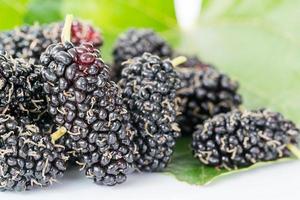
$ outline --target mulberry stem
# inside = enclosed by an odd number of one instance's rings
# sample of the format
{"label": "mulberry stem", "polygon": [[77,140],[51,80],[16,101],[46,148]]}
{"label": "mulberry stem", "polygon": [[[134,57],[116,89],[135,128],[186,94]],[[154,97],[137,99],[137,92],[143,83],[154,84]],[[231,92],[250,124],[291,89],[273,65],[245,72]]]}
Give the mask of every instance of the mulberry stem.
{"label": "mulberry stem", "polygon": [[174,68],[175,67],[179,65],[182,64],[187,61],[187,58],[184,56],[179,56],[175,58],[171,61],[171,62]]}
{"label": "mulberry stem", "polygon": [[290,149],[288,150],[292,152],[292,154],[294,154],[299,160],[300,158],[300,152],[299,147],[298,149],[295,145],[289,144],[288,143],[287,148]]}
{"label": "mulberry stem", "polygon": [[59,128],[58,130],[51,134],[51,139],[53,144],[67,132],[67,129],[64,127]]}
{"label": "mulberry stem", "polygon": [[73,15],[70,14],[66,15],[66,16],[63,29],[62,28],[61,40],[63,43],[68,42],[72,41],[71,40],[71,30],[73,18]]}
{"label": "mulberry stem", "polygon": [[238,105],[238,110],[240,110],[242,112],[247,112],[247,110],[244,106],[240,105],[239,107]]}

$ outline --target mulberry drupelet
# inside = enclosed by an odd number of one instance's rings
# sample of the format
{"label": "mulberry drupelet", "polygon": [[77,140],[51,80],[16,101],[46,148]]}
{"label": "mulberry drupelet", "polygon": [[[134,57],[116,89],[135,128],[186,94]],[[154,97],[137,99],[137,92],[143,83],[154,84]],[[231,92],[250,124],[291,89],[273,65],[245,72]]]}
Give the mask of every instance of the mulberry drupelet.
{"label": "mulberry drupelet", "polygon": [[132,141],[135,131],[131,126],[129,122],[129,114],[123,104],[118,88],[115,83],[110,81],[108,66],[101,59],[99,51],[94,48],[91,44],[82,44],[79,47],[67,42],[50,45],[41,57],[41,62],[44,67],[42,74],[44,81],[44,89],[49,97],[49,112],[54,118],[55,123],[66,128],[69,132],[65,136],[65,144],[68,150],[74,152],[78,162],[85,168],[86,176],[93,179],[97,184],[112,185],[124,182],[127,174],[131,172],[134,168],[133,160],[135,147]]}
{"label": "mulberry drupelet", "polygon": [[201,62],[197,57],[190,57],[186,62],[176,68],[181,81],[181,88],[177,92],[177,94],[181,99],[180,109],[181,115],[178,116],[178,122],[182,131],[183,135],[191,135],[195,129],[195,125],[203,123],[207,119],[217,114],[228,112],[238,107],[242,102],[242,98],[237,92],[239,87],[238,83],[232,80],[226,75],[220,72],[212,66]]}
{"label": "mulberry drupelet", "polygon": [[24,120],[20,119],[16,120],[15,118],[9,115],[5,115],[1,114],[0,117],[0,190],[5,191],[22,191],[29,190],[35,187],[43,187],[48,186],[57,181],[57,179],[62,177],[66,169],[66,164],[68,157],[64,152],[64,147],[56,144],[53,141],[65,133],[64,129],[60,129],[52,135],[44,134],[40,130],[35,124],[31,124],[27,119]]}
{"label": "mulberry drupelet", "polygon": [[121,80],[118,83],[122,90],[124,101],[127,106],[128,110],[131,114],[131,121],[133,125],[137,130],[137,134],[134,138],[134,142],[137,146],[139,153],[135,160],[137,167],[143,171],[159,171],[165,168],[170,161],[175,143],[175,139],[180,136],[180,130],[176,122],[177,109],[176,104],[176,91],[180,86],[179,78],[173,68],[171,62],[167,60],[163,61],[157,56],[145,52],[141,57],[136,57],[125,62]]}
{"label": "mulberry drupelet", "polygon": [[273,112],[263,109],[259,110],[253,111],[244,111],[242,112],[237,110],[222,114],[217,115],[212,118],[205,121],[203,125],[199,125],[196,131],[194,132],[192,145],[194,156],[200,160],[204,164],[212,166],[228,168],[230,169],[235,168],[246,167],[261,161],[269,161],[284,157],[288,157],[292,155],[288,145],[298,145],[300,133],[293,122],[287,120],[279,113]]}

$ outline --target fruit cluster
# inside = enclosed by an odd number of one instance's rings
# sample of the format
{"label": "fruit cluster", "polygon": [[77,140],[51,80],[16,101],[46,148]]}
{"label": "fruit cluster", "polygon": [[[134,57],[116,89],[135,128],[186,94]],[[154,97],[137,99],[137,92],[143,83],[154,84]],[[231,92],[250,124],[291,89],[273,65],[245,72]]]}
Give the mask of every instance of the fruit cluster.
{"label": "fruit cluster", "polygon": [[193,136],[193,141],[192,146],[194,151],[194,155],[202,162],[208,165],[224,167],[228,169],[249,166],[260,161],[267,161],[274,160],[278,158],[291,156],[291,152],[287,149],[287,145],[292,145],[297,144],[297,137],[299,137],[299,131],[291,121],[285,120],[281,114],[263,109],[248,112],[246,111],[242,112],[237,110],[226,113],[219,114],[208,120],[203,124],[199,125]]}
{"label": "fruit cluster", "polygon": [[8,31],[0,33],[0,191],[22,191],[50,185],[63,175],[70,165],[78,164],[87,177],[93,180],[96,184],[113,186],[124,182],[129,174],[136,170],[149,172],[161,171],[167,167],[172,157],[177,140],[180,136],[192,138],[192,147],[195,157],[204,164],[217,167],[232,168],[245,167],[260,161],[267,161],[292,156],[289,145],[297,145],[300,132],[292,122],[285,119],[281,114],[262,109],[254,111],[241,111],[242,98],[238,92],[239,84],[213,66],[205,63],[193,56],[177,57],[180,53],[174,51],[167,42],[150,29],[131,29],[120,35],[112,51],[113,63],[110,68],[102,58],[99,49],[103,43],[103,38],[100,32],[91,25],[80,20],[72,21],[66,20],[65,24],[61,22],[45,25],[27,25]]}

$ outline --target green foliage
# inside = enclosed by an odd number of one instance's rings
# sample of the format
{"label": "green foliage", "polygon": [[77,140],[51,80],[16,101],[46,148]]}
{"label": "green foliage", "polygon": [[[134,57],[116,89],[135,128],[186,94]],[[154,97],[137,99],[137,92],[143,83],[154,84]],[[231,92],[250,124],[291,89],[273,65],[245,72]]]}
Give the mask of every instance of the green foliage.
{"label": "green foliage", "polygon": [[61,7],[63,4],[63,0],[31,0],[28,5],[28,11],[24,17],[24,21],[29,24],[32,24],[36,22],[41,23],[46,23],[50,22],[57,21],[64,19],[64,15],[61,11]]}
{"label": "green foliage", "polygon": [[[44,23],[62,20],[66,14],[70,13],[77,17],[90,21],[102,30],[105,40],[105,44],[102,50],[105,60],[109,61],[111,57],[110,52],[117,35],[130,27],[150,27],[160,32],[176,48],[183,53],[197,54],[205,61],[216,65],[221,71],[225,72],[240,82],[242,94],[247,108],[267,107],[275,111],[281,112],[287,117],[300,124],[300,49],[300,14],[299,10],[300,1],[295,0],[204,0],[201,16],[196,27],[192,30],[179,31],[177,24],[172,0],[130,0],[126,1],[120,0],[91,0],[87,1],[77,0],[22,0],[16,1],[0,0],[0,30],[8,29],[26,23],[31,24],[35,22]],[[217,177],[238,171],[229,172],[201,165],[197,160],[193,158],[189,147],[190,141],[186,138],[179,140],[175,154],[167,172],[173,174],[180,180],[193,184],[206,184]],[[258,167],[256,166],[241,170],[246,170]]]}
{"label": "green foliage", "polygon": [[23,19],[27,11],[27,5],[29,0],[24,0],[14,1],[13,3],[9,0],[0,0],[0,18],[1,20],[0,25],[0,29],[9,29],[22,24],[23,23]]}
{"label": "green foliage", "polygon": [[187,182],[191,184],[196,184],[201,185],[205,184],[209,182],[217,176],[218,176],[229,171],[222,169],[217,169],[212,167],[208,167],[204,165],[201,164],[197,159],[193,158],[192,151],[190,147],[191,142],[190,138],[185,137],[179,140],[176,145],[176,149],[171,162],[166,171],[175,176],[178,180]]}

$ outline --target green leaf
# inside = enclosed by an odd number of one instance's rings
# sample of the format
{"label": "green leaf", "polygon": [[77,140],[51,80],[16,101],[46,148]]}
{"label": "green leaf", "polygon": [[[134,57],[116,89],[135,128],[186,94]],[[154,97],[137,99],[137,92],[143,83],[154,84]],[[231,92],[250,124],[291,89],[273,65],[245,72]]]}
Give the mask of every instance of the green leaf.
{"label": "green leaf", "polygon": [[[199,20],[199,26],[192,31],[183,33],[181,39],[181,46],[179,47],[182,51],[200,55],[203,60],[215,64],[221,71],[225,72],[240,82],[241,90],[246,108],[255,108],[266,107],[276,111],[282,112],[286,117],[300,124],[300,26],[299,22],[300,16],[299,8],[300,2],[295,0],[286,1],[274,0],[233,0],[229,1],[217,0],[205,0],[202,15]],[[173,160],[167,171],[175,176],[180,180],[193,184],[206,184],[218,177],[225,175],[255,168],[266,164],[262,163],[244,169],[233,171],[219,170],[209,167],[203,165],[195,159],[193,161],[191,150],[189,147],[190,143],[187,139],[182,139],[179,143]],[[268,164],[280,162],[276,161],[267,163]]]}
{"label": "green leaf", "polygon": [[176,149],[171,162],[166,170],[168,172],[171,174],[175,175],[175,176],[178,180],[187,182],[191,184],[196,184],[201,185],[206,184],[206,183],[211,181],[213,178],[229,171],[222,169],[217,169],[203,165],[196,159],[193,157],[191,147],[190,149],[191,140],[190,138],[184,137],[179,140],[176,145]]}
{"label": "green leaf", "polygon": [[178,180],[186,182],[190,184],[199,185],[206,185],[216,180],[225,176],[242,172],[258,168],[259,167],[264,167],[275,163],[279,163],[294,160],[293,158],[283,158],[275,161],[263,162],[256,163],[256,164],[249,167],[236,170],[216,169],[218,168],[211,167],[201,164],[199,160],[195,159],[192,154],[192,151],[190,147],[191,143],[191,138],[184,137],[177,142],[175,151],[171,162],[165,171],[170,174],[175,176]]}

